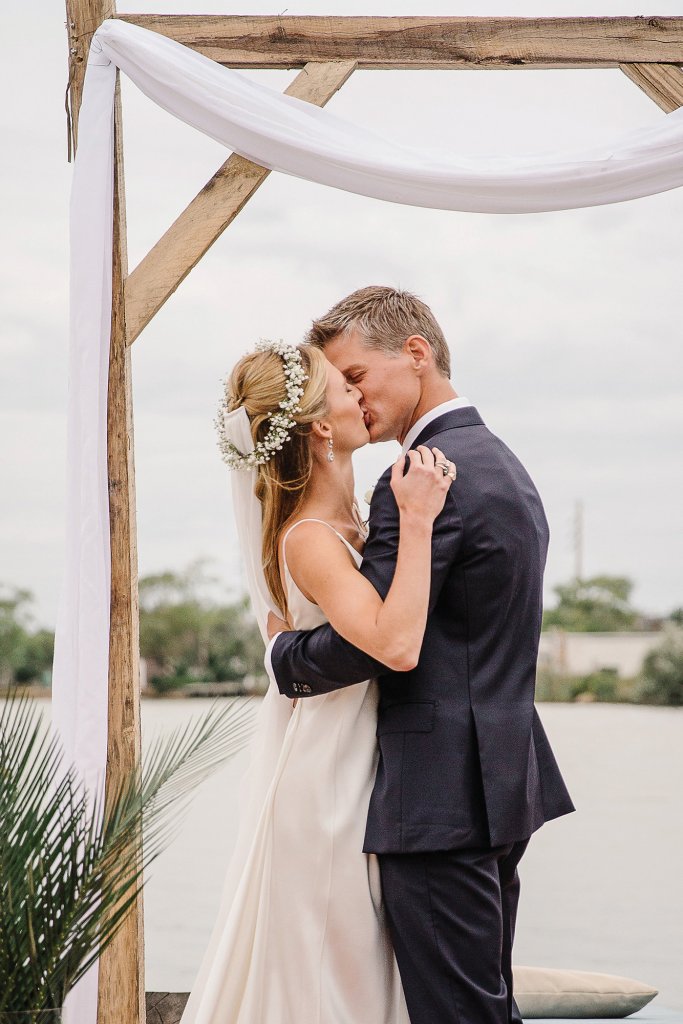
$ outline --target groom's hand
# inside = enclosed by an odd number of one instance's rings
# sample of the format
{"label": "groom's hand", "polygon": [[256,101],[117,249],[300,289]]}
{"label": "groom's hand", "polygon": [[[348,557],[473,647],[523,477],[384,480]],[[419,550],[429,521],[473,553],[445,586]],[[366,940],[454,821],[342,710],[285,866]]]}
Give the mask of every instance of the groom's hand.
{"label": "groom's hand", "polygon": [[267,627],[268,637],[270,641],[277,633],[291,630],[291,626],[284,620],[280,618],[271,611],[268,613]]}

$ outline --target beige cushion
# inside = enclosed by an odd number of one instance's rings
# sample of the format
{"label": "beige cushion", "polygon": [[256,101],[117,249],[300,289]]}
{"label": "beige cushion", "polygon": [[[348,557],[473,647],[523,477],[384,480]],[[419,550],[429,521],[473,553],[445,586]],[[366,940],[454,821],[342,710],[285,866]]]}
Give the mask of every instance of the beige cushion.
{"label": "beige cushion", "polygon": [[657,995],[658,990],[633,979],[613,975],[583,971],[521,966],[514,965],[513,970],[513,993],[523,1018],[617,1018],[624,1017],[639,1010]]}

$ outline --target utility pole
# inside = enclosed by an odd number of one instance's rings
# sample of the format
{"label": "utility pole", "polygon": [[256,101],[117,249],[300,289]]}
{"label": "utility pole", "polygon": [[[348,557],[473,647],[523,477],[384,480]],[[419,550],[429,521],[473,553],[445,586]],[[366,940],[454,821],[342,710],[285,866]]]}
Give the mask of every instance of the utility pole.
{"label": "utility pole", "polygon": [[574,551],[574,573],[577,583],[583,579],[583,543],[584,539],[583,520],[583,503],[580,499],[575,502],[574,523],[573,535]]}

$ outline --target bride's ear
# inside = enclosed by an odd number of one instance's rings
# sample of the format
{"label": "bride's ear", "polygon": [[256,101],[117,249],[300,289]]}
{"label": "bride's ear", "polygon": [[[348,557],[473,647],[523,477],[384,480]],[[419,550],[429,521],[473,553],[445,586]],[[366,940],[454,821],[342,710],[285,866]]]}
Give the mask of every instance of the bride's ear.
{"label": "bride's ear", "polygon": [[311,429],[314,436],[320,438],[326,442],[332,435],[332,428],[328,421],[313,421],[311,425]]}

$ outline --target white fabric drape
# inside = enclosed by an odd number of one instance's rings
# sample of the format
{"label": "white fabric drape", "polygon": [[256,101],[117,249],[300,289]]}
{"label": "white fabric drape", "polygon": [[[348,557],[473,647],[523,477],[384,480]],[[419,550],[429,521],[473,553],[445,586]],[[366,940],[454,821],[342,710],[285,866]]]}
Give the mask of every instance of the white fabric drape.
{"label": "white fabric drape", "polygon": [[[112,278],[113,102],[116,68],[105,59],[100,66],[89,65],[79,120],[79,143],[72,183],[70,218],[70,336],[68,370],[65,566],[56,624],[52,682],[51,732],[60,738],[65,754],[60,770],[73,763],[92,796],[103,785],[107,751],[109,598],[111,577],[107,467],[107,400]],[[98,965],[96,961],[67,997],[64,1009],[64,1024],[96,1024]]]}
{"label": "white fabric drape", "polygon": [[[65,568],[55,639],[52,726],[86,783],[102,782],[106,755],[110,563],[106,444],[107,375],[110,335],[113,184],[113,107],[116,67],[125,72],[143,92],[166,110],[237,152],[269,168],[367,196],[412,205],[473,212],[529,213],[614,203],[668,190],[683,185],[683,108],[661,117],[657,123],[589,150],[550,157],[476,159],[415,150],[379,136],[305,102],[274,92],[161,35],[120,21],[107,20],[93,37],[85,80],[71,198],[71,280]],[[67,998],[64,1024],[96,1024],[97,963]]]}
{"label": "white fabric drape", "polygon": [[120,21],[105,21],[95,36],[104,53],[149,97],[166,110],[249,159],[271,169],[368,196],[416,206],[485,213],[527,213],[608,204],[663,191],[683,184],[683,108],[661,117],[658,123],[588,150],[551,157],[506,157],[473,159],[406,147],[335,116],[327,110],[271,90],[161,35]]}

